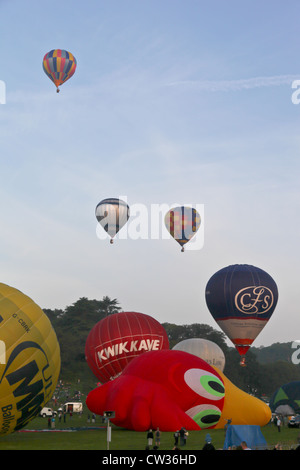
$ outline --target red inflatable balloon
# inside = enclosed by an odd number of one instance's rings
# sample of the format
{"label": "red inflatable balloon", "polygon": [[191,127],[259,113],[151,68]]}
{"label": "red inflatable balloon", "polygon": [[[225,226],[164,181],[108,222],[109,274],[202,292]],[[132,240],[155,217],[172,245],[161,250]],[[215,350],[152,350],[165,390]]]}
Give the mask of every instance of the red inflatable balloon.
{"label": "red inflatable balloon", "polygon": [[155,351],[163,349],[169,349],[169,343],[166,331],[160,323],[152,317],[148,315],[136,312],[120,312],[108,316],[101,320],[91,330],[87,338],[85,349],[85,357],[90,368],[96,377],[103,383],[107,382],[114,379],[120,375],[125,367],[134,357],[138,356],[147,351]]}

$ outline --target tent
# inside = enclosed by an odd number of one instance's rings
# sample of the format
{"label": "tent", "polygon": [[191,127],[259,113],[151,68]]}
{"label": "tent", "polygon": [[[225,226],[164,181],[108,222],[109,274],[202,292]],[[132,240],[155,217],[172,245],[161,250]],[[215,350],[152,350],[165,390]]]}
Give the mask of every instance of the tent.
{"label": "tent", "polygon": [[260,426],[256,425],[229,425],[226,432],[225,440],[223,448],[225,450],[232,446],[240,446],[241,442],[244,441],[246,442],[249,448],[254,450],[260,449],[262,450],[267,448],[267,444],[265,439],[261,432]]}

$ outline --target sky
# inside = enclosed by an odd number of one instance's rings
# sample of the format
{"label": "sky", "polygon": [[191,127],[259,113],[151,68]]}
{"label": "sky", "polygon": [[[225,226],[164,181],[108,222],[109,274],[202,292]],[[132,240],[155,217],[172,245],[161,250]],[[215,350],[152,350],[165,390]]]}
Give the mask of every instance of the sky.
{"label": "sky", "polygon": [[[205,288],[210,277],[221,268],[234,264],[250,264],[261,268],[270,274],[278,285],[279,299],[273,316],[252,345],[261,346],[300,339],[299,290],[300,189],[299,136],[300,112],[296,84],[300,77],[299,46],[299,1],[197,0],[88,0],[84,1],[0,0],[0,195],[1,217],[0,244],[0,281],[21,290],[43,308],[64,308],[82,297],[99,300],[106,296],[116,298],[124,311],[135,311],[151,315],[160,322],[180,324],[205,323],[219,330],[206,305]],[[191,204],[200,208],[202,221],[196,244],[182,253],[175,240],[165,236],[163,223],[157,232],[153,214],[156,209]],[[96,204],[108,197],[125,198],[132,211],[129,221],[111,245],[95,219]],[[41,67],[44,54],[57,47],[73,53],[77,61],[76,73],[58,92]]]}

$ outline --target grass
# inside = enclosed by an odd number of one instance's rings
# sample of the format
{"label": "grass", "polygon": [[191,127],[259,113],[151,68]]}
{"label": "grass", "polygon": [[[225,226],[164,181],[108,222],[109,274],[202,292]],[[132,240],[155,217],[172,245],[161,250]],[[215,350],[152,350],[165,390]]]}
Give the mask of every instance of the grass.
{"label": "grass", "polygon": [[[56,427],[55,431],[48,431],[48,422],[47,418],[36,418],[30,422],[26,428],[21,431],[5,436],[0,437],[0,450],[107,450],[107,433],[106,424],[102,423],[101,417],[97,417],[95,423],[87,422],[87,412],[80,417],[74,414],[72,418],[67,417],[66,423],[56,421]],[[109,451],[120,450],[144,450],[147,444],[146,433],[135,432],[118,428],[112,426],[112,437],[109,447]],[[271,424],[262,428],[262,432],[268,444],[269,448],[273,448],[279,441],[285,450],[296,446],[298,442],[299,429],[291,429],[287,427],[282,427],[280,434],[275,427]],[[184,450],[201,450],[205,442],[206,430],[190,432]],[[224,430],[215,430],[211,429],[209,432],[212,438],[214,444],[217,449],[223,448],[225,434]],[[161,444],[160,449],[170,451],[173,447],[173,433],[169,432],[163,432],[161,438]]]}

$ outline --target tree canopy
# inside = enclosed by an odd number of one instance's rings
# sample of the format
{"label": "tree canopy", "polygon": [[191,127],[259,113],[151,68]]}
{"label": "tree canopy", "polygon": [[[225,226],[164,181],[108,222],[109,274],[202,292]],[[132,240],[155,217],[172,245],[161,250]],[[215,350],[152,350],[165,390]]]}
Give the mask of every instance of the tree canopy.
{"label": "tree canopy", "polygon": [[[281,344],[277,343],[267,348],[251,348],[246,354],[246,368],[239,365],[240,357],[235,348],[228,346],[226,342],[227,338],[223,332],[216,330],[209,325],[196,323],[192,324],[179,325],[168,323],[162,323],[169,337],[170,349],[182,340],[190,338],[203,338],[215,342],[223,350],[225,357],[225,365],[224,374],[235,385],[248,393],[258,396],[271,396],[278,387],[293,380],[300,380],[300,366],[291,363],[290,359],[293,351],[289,343]],[[88,334],[95,324],[107,316],[123,310],[116,298],[112,299],[105,295],[102,300],[93,300],[83,297],[64,309],[44,309],[55,330],[60,344],[62,365],[61,370],[61,377],[65,380],[79,378],[87,381],[93,387],[97,380],[90,370],[85,359],[85,345]]]}

